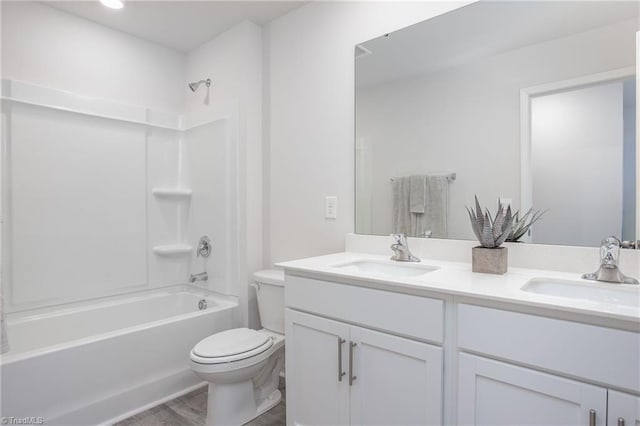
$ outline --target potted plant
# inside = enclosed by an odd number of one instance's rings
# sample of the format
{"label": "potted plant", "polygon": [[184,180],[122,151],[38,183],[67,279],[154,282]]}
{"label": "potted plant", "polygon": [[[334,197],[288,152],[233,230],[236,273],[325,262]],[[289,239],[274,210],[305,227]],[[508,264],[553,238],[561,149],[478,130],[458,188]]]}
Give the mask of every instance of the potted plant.
{"label": "potted plant", "polygon": [[506,242],[518,242],[524,235],[528,233],[533,224],[537,222],[542,216],[546,211],[537,210],[535,213],[531,207],[525,214],[520,217],[520,212],[516,211],[513,215],[513,219],[512,228],[511,234],[507,237]]}
{"label": "potted plant", "polygon": [[482,209],[476,195],[475,200],[475,211],[471,208],[467,208],[474,233],[480,244],[472,249],[472,271],[477,272],[497,274],[503,274],[507,271],[508,257],[507,247],[500,247],[512,233],[513,218],[510,206],[505,209],[499,199],[498,202],[498,211],[493,217],[488,209]]}

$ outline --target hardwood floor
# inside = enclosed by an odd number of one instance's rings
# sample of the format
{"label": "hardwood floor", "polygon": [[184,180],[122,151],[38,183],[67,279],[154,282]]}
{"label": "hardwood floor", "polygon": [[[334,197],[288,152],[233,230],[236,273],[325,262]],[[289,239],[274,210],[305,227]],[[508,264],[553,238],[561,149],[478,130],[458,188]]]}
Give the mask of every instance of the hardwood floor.
{"label": "hardwood floor", "polygon": [[[115,426],[205,426],[206,416],[207,386],[150,409],[115,424]],[[285,381],[281,377],[279,388],[282,394],[282,399],[278,405],[245,425],[247,426],[286,426],[286,420]]]}

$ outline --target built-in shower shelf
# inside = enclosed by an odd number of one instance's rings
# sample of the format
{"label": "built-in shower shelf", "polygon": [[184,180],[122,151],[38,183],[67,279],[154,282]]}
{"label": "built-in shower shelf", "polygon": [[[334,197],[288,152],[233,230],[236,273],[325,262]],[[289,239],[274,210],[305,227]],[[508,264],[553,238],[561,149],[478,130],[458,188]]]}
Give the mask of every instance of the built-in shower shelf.
{"label": "built-in shower shelf", "polygon": [[192,194],[192,190],[185,188],[172,188],[158,187],[152,189],[152,194],[156,196],[156,197],[165,198],[188,199]]}
{"label": "built-in shower shelf", "polygon": [[169,245],[162,245],[153,247],[153,251],[156,255],[163,256],[172,256],[187,255],[191,253],[194,248],[190,245],[184,244],[173,244]]}

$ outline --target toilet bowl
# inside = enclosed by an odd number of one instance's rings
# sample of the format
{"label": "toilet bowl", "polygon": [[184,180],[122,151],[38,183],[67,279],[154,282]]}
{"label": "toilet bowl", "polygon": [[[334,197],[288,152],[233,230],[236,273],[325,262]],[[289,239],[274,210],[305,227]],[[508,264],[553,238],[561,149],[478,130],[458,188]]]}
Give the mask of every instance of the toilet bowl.
{"label": "toilet bowl", "polygon": [[284,276],[282,271],[269,270],[256,272],[254,277],[260,315],[264,328],[260,330],[241,328],[227,330],[210,336],[197,343],[191,351],[190,364],[193,371],[201,378],[209,383],[207,407],[207,425],[240,425],[246,423],[278,404],[282,396],[278,389],[279,377],[284,365]]}

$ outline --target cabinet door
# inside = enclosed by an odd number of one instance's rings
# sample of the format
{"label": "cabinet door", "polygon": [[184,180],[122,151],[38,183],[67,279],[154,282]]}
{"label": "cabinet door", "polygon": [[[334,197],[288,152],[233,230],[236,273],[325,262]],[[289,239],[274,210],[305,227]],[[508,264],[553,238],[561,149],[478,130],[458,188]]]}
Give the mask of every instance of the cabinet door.
{"label": "cabinet door", "polygon": [[[349,388],[347,374],[339,378],[340,371],[346,371],[349,334],[349,326],[342,323],[286,309],[285,313],[286,331],[286,341],[287,421],[287,425],[349,425]],[[341,351],[343,358],[338,358]]]}
{"label": "cabinet door", "polygon": [[595,426],[605,426],[607,393],[605,389],[512,365],[462,353],[459,355],[457,416],[459,425],[533,425],[550,426],[554,425],[573,426],[590,426],[590,416],[595,416]]}
{"label": "cabinet door", "polygon": [[353,348],[353,370],[351,374],[355,377],[351,389],[351,425],[436,425],[442,423],[443,366],[442,349],[434,346],[382,333],[356,327],[351,327],[351,343],[357,344]]}
{"label": "cabinet door", "polygon": [[608,393],[608,426],[640,426],[640,397],[610,390]]}

